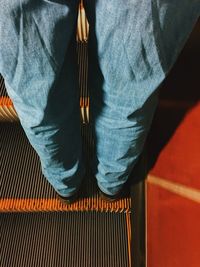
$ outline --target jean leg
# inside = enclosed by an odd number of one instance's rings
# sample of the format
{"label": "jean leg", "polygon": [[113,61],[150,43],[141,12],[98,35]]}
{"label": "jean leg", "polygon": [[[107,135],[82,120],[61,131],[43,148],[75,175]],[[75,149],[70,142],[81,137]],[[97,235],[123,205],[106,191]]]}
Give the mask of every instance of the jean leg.
{"label": "jean leg", "polygon": [[158,95],[158,88],[165,78],[181,50],[199,15],[199,1],[195,0],[172,1],[168,0],[163,1],[159,0],[108,0],[85,0],[85,4],[90,26],[89,53],[89,83],[91,94],[91,116],[94,129],[96,152],[97,157],[94,162],[94,170],[100,189],[110,195],[117,193],[126,181],[143,149],[157,103]]}
{"label": "jean leg", "polygon": [[1,1],[0,16],[0,72],[4,77],[8,93],[13,102],[20,119],[21,124],[31,144],[39,155],[41,161],[42,169],[44,175],[59,194],[63,196],[70,196],[77,190],[81,182],[84,172],[84,167],[82,161],[80,126],[78,81],[77,74],[76,47],[76,24],[77,18],[78,0],[20,0],[7,0]]}

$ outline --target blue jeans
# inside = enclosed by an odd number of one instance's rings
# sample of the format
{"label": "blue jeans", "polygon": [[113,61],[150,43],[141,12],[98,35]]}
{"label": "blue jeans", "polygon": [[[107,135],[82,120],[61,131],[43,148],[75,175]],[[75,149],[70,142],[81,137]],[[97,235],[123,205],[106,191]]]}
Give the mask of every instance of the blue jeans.
{"label": "blue jeans", "polygon": [[[190,0],[85,0],[84,3],[90,26],[89,47],[89,84],[91,99],[91,122],[94,131],[96,155],[93,164],[93,170],[101,190],[108,194],[112,195],[118,192],[126,181],[143,149],[157,103],[158,89],[165,78],[181,50],[200,14],[200,0]],[[82,148],[80,130],[79,99],[76,50],[76,28],[78,0],[0,0],[0,72],[4,77],[8,93],[13,102],[20,119],[21,124],[31,144],[40,157],[43,173],[58,193],[63,196],[70,196],[78,190],[84,175],[85,170],[82,158]]]}

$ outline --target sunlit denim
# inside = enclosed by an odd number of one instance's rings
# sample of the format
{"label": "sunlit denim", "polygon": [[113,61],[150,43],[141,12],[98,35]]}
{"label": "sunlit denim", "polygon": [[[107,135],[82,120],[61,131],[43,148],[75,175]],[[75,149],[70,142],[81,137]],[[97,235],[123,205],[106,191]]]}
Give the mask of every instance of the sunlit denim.
{"label": "sunlit denim", "polygon": [[[89,86],[91,98],[91,122],[94,132],[96,154],[93,164],[93,170],[99,186],[105,193],[112,194],[118,192],[126,181],[142,150],[149,130],[157,102],[158,88],[168,73],[181,50],[200,14],[200,0],[85,0],[84,4],[90,25],[89,50]],[[73,194],[78,188],[84,175],[80,130],[79,101],[75,34],[76,28],[78,0],[0,0],[0,72],[4,77],[8,93],[13,101],[23,127],[30,142],[40,157],[43,172],[45,176],[59,194],[66,196]]]}

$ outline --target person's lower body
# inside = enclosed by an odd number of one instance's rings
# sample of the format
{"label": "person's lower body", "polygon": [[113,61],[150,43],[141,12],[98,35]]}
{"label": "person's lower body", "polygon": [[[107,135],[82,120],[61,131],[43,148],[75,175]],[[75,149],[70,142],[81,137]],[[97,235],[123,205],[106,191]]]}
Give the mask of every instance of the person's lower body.
{"label": "person's lower body", "polygon": [[[166,76],[180,51],[199,15],[200,6],[197,0],[170,1],[150,0],[127,0],[85,0],[84,2],[90,26],[89,47],[89,83],[91,102],[91,123],[93,127],[96,155],[92,165],[100,190],[109,195],[115,195],[122,189],[135,165],[143,149],[157,103],[158,95],[158,88]],[[75,40],[78,0],[5,0],[0,11],[0,70],[5,80],[8,93],[13,101],[23,127],[30,142],[40,157],[43,172],[45,176],[59,194],[66,197],[74,195],[79,188],[84,175],[84,169],[82,157],[79,110],[79,100]]]}

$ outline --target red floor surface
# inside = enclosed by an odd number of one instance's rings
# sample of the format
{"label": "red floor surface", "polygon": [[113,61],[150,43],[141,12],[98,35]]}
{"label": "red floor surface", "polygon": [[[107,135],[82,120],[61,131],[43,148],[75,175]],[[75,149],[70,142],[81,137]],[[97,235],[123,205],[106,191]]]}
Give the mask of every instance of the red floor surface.
{"label": "red floor surface", "polygon": [[148,184],[148,199],[150,199],[148,206],[148,253],[147,257],[148,261],[148,267],[200,267],[200,226],[199,228],[200,209],[199,204],[190,200],[184,198],[153,185]]}
{"label": "red floor surface", "polygon": [[[200,80],[199,76],[200,64],[200,51],[197,44],[200,44],[200,37],[197,33],[200,28],[199,22],[186,47],[164,85],[163,92],[161,89],[161,101],[153,122],[151,131],[147,142],[150,154],[150,175],[153,175],[155,179],[160,178],[164,181],[170,182],[170,186],[164,189],[161,184],[151,183],[150,176],[147,185],[147,267],[200,267],[200,101]],[[171,191],[178,183],[178,189],[175,193]],[[182,195],[179,193],[179,189],[184,191]],[[184,194],[184,192],[188,193],[189,188],[189,194]]]}
{"label": "red floor surface", "polygon": [[[148,229],[148,242],[147,246],[148,250],[148,267],[200,267],[200,204],[192,200],[171,192],[159,186],[148,183],[147,197],[148,209],[147,215]],[[160,153],[154,166],[150,173],[152,175],[182,186],[196,191],[200,189],[200,104],[198,104],[187,113],[169,141]],[[159,112],[160,116],[162,116],[162,112]]]}
{"label": "red floor surface", "polygon": [[[151,172],[153,175],[167,179],[174,182],[183,184],[192,187],[200,189],[200,125],[200,101],[197,105],[190,110],[188,112],[182,120],[175,132],[169,141],[159,155],[156,163]],[[173,109],[168,112],[173,113]],[[174,112],[178,112],[175,109]]]}

